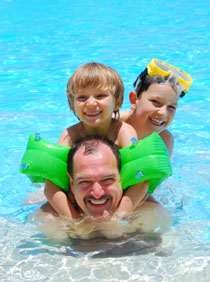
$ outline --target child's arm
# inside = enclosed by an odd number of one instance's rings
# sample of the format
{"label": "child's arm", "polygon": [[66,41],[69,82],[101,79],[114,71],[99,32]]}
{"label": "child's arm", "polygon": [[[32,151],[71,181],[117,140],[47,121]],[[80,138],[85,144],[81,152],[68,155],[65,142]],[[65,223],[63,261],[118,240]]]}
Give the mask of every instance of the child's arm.
{"label": "child's arm", "polygon": [[123,213],[127,213],[135,210],[135,209],[143,204],[146,197],[148,186],[148,181],[143,181],[145,182],[139,183],[128,188],[122,198],[120,202],[119,206],[117,210],[117,214]]}
{"label": "child's arm", "polygon": [[122,110],[124,111],[120,111],[120,120],[126,122],[127,122],[127,121],[129,118],[130,114],[130,110]]}
{"label": "child's arm", "polygon": [[122,121],[121,120],[122,124],[118,133],[117,140],[118,147],[121,149],[122,148],[132,145],[132,143],[131,139],[134,138],[137,140],[138,140],[137,134],[135,130],[132,126],[125,122]]}
{"label": "child's arm", "polygon": [[66,194],[57,186],[49,180],[46,179],[45,187],[45,191],[44,192],[47,199],[50,204],[55,210],[58,214],[58,215],[67,217],[72,218],[78,218],[79,216],[78,212],[75,210],[72,204],[69,200]]}
{"label": "child's arm", "polygon": [[172,134],[167,130],[165,130],[163,131],[159,134],[162,139],[164,142],[168,150],[169,157],[171,157],[173,149],[174,143],[174,138]]}
{"label": "child's arm", "polygon": [[[118,208],[117,213],[126,212],[130,212],[134,210],[138,206],[142,204],[147,192],[148,186],[148,181],[146,181],[132,186],[127,189],[121,200]],[[120,148],[123,148],[128,146],[132,144],[131,138],[135,137],[137,140],[137,136],[136,132],[132,126],[124,122],[123,122],[118,135],[118,143]]]}
{"label": "child's arm", "polygon": [[[45,189],[44,193],[47,199],[50,204],[60,216],[64,216],[72,218],[78,218],[78,213],[74,208],[72,204],[65,193],[57,186],[49,180],[46,180]],[[58,142],[60,144],[69,147],[70,137],[67,130],[64,130],[64,131],[61,135]]]}

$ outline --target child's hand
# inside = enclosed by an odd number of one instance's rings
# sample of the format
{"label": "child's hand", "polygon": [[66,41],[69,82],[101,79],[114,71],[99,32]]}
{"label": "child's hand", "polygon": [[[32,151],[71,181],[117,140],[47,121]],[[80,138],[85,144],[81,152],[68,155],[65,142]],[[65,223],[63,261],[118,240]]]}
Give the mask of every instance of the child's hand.
{"label": "child's hand", "polygon": [[139,183],[128,188],[125,193],[121,200],[118,208],[116,213],[120,215],[124,213],[128,213],[134,211],[137,207],[141,206],[144,202],[145,201],[148,188],[148,181],[144,181],[146,182]]}

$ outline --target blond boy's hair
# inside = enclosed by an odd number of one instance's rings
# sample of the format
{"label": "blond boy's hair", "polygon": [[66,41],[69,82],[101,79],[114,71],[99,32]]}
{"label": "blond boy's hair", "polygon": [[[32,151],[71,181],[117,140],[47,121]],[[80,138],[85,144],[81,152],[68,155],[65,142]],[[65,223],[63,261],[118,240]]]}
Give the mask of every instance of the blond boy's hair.
{"label": "blond boy's hair", "polygon": [[102,90],[107,91],[113,96],[115,100],[116,106],[121,106],[123,101],[124,88],[123,83],[118,73],[113,69],[103,64],[92,62],[83,65],[76,70],[70,78],[67,84],[67,93],[69,105],[72,110],[74,109],[73,97],[77,94],[79,90],[89,87],[97,88]]}

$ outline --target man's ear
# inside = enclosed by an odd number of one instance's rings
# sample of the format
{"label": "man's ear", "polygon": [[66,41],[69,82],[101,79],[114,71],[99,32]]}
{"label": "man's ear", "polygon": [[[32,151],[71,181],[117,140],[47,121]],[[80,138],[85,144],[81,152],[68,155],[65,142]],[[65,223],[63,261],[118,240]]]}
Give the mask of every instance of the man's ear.
{"label": "man's ear", "polygon": [[74,183],[73,179],[68,172],[67,173],[69,177],[70,183],[71,191],[74,195]]}
{"label": "man's ear", "polygon": [[129,95],[130,104],[132,108],[132,109],[136,109],[136,107],[137,95],[135,91],[131,91]]}

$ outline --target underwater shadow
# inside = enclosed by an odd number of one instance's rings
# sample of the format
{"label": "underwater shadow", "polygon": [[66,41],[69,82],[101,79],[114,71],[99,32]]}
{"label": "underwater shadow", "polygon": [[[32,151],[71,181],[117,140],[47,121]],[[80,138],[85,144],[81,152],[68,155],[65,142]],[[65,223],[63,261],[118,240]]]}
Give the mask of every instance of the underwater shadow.
{"label": "underwater shadow", "polygon": [[119,239],[114,239],[96,238],[89,240],[73,239],[70,245],[66,247],[66,254],[64,255],[75,257],[80,257],[86,255],[94,259],[97,258],[113,258],[129,256],[133,256],[144,255],[150,253],[154,253],[157,255],[163,256],[163,250],[161,250],[161,234],[155,233],[147,233],[145,234],[133,234],[128,237]]}
{"label": "underwater shadow", "polygon": [[[76,258],[88,257],[93,259],[102,258],[114,258],[130,256],[137,256],[152,253],[157,256],[166,256],[170,255],[170,251],[166,249],[162,249],[161,244],[162,243],[161,234],[157,233],[137,233],[133,234],[130,234],[123,238],[112,239],[108,239],[100,237],[86,240],[82,239],[74,239],[72,238],[59,243],[57,242],[51,241],[42,234],[34,236],[33,241],[27,240],[23,240],[21,244],[17,248],[20,254],[26,256],[30,255],[35,256],[42,254],[55,255],[59,255],[68,256]],[[63,251],[63,247],[65,247],[65,251]]]}

